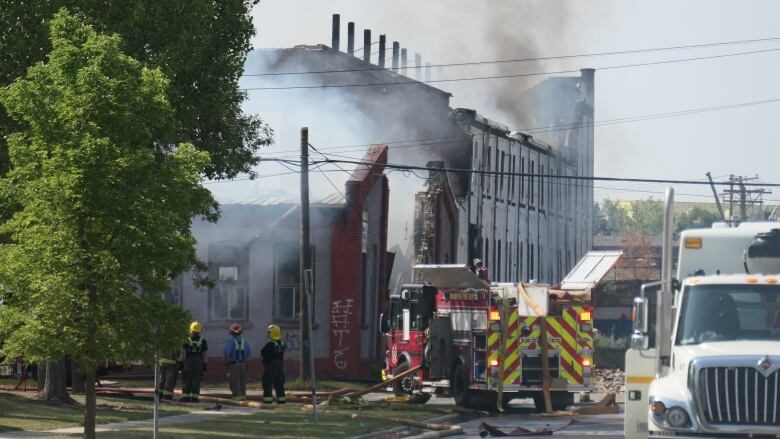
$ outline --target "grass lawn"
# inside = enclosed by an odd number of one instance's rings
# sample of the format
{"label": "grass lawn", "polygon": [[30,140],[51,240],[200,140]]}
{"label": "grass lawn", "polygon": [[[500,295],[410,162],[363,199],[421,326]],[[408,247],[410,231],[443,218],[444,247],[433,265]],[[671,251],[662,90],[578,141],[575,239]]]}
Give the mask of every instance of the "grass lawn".
{"label": "grass lawn", "polygon": [[[83,425],[83,411],[84,395],[72,395],[77,404],[69,405],[60,405],[42,401],[32,400],[33,393],[27,393],[23,394],[0,391],[0,432],[22,430],[45,430]],[[97,417],[98,424],[151,418],[153,405],[152,401],[127,398],[99,397],[97,399],[98,410]],[[160,407],[162,416],[167,416],[194,411],[197,407],[164,404]]]}
{"label": "grass lawn", "polygon": [[[393,428],[399,426],[385,421],[360,418],[352,419],[351,413],[356,412],[343,409],[319,414],[319,425],[315,426],[311,414],[302,412],[299,405],[290,405],[250,415],[238,415],[223,419],[214,419],[192,424],[167,426],[160,429],[161,437],[179,439],[236,438],[236,439],[266,437],[298,439],[319,438],[340,438]],[[423,420],[438,416],[446,410],[442,407],[408,406],[397,407],[380,407],[364,411],[375,415],[384,415],[409,419]],[[150,438],[150,428],[127,431],[98,433],[98,438]],[[60,436],[71,438],[78,436]]]}

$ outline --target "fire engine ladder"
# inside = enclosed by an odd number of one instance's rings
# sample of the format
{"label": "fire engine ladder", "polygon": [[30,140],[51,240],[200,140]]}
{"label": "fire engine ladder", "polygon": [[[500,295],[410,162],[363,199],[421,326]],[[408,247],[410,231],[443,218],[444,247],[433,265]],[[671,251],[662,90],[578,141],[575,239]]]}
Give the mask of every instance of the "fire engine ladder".
{"label": "fire engine ladder", "polygon": [[435,219],[434,212],[439,193],[441,189],[438,184],[430,184],[427,193],[427,197],[422,224],[422,230],[420,246],[417,253],[415,263],[417,264],[421,264],[425,262],[425,258],[433,243],[435,231]]}

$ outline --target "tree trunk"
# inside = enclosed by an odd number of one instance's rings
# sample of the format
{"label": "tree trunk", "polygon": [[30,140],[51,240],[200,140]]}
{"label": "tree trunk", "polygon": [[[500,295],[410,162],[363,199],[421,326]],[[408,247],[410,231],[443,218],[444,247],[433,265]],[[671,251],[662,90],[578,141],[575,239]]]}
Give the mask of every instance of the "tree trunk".
{"label": "tree trunk", "polygon": [[35,399],[50,401],[56,401],[62,403],[66,403],[70,401],[66,387],[65,364],[63,359],[57,362],[48,361],[43,365],[39,369],[38,393],[35,397]]}
{"label": "tree trunk", "polygon": [[96,374],[96,370],[94,366],[89,366],[86,371],[85,388],[85,401],[84,424],[84,439],[95,439],[96,415],[96,394],[95,390]]}
{"label": "tree trunk", "polygon": [[85,392],[85,384],[84,371],[78,363],[71,361],[71,375],[72,389],[72,393],[76,393],[81,394]]}
{"label": "tree trunk", "polygon": [[63,359],[56,363],[53,372],[54,378],[53,382],[54,386],[54,398],[61,403],[68,403],[70,400],[66,385],[67,385],[66,361]]}
{"label": "tree trunk", "polygon": [[44,364],[39,364],[37,367],[37,379],[36,377],[37,385],[37,389],[40,394],[44,388],[46,377],[46,365]]}
{"label": "tree trunk", "polygon": [[55,385],[56,373],[54,373],[54,363],[48,361],[39,367],[38,382],[38,394],[34,397],[37,399],[49,401],[53,399],[55,395]]}

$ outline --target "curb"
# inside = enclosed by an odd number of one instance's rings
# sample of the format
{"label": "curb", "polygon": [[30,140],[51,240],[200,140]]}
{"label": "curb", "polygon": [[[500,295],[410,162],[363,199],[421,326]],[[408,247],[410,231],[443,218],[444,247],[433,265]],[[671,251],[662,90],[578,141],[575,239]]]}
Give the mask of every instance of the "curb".
{"label": "curb", "polygon": [[[391,429],[363,434],[365,435],[354,436],[348,439],[375,439],[396,438],[401,437],[402,434],[407,434],[420,430],[416,428],[407,426],[399,426]],[[461,415],[454,413],[424,420],[421,422],[434,423],[440,423],[450,421],[458,418]]]}

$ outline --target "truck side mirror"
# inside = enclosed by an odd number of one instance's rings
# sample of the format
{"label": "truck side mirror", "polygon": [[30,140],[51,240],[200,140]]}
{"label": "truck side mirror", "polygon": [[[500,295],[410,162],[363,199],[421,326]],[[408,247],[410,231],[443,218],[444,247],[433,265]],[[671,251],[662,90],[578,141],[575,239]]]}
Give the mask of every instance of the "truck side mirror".
{"label": "truck side mirror", "polygon": [[389,333],[390,331],[389,317],[385,314],[380,314],[380,320],[379,325],[380,329],[380,333],[385,334]]}
{"label": "truck side mirror", "polygon": [[632,315],[633,325],[633,333],[631,337],[631,349],[647,349],[648,345],[648,339],[647,335],[649,322],[648,321],[649,304],[647,299],[643,297],[638,297],[634,299]]}

